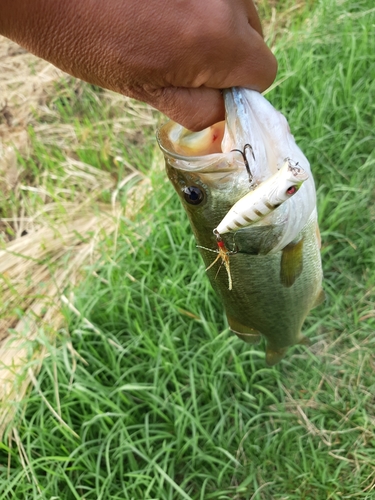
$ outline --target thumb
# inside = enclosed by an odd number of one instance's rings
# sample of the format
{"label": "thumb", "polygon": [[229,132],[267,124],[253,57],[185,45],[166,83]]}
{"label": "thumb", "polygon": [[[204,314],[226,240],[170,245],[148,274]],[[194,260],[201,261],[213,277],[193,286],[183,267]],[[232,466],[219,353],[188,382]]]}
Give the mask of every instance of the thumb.
{"label": "thumb", "polygon": [[204,87],[195,88],[173,87],[165,87],[152,91],[148,91],[146,95],[135,97],[146,102],[166,115],[171,119],[182,125],[186,128],[192,131],[198,131],[225,119],[225,111],[223,98],[220,90]]}

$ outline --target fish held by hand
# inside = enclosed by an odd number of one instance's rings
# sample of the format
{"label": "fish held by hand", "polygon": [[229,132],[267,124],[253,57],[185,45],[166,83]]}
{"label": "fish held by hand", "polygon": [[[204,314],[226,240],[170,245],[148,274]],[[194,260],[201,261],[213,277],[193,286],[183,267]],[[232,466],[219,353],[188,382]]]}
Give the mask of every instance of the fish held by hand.
{"label": "fish held by hand", "polygon": [[[283,358],[289,346],[308,342],[301,334],[302,325],[310,310],[323,301],[319,229],[317,223],[316,198],[314,182],[308,161],[295,142],[285,118],[258,92],[241,88],[225,90],[226,120],[195,134],[170,121],[158,130],[158,141],[165,157],[167,173],[185,208],[212,286],[221,298],[231,330],[244,341],[254,344],[263,336],[267,339],[266,361],[271,366]],[[213,260],[213,252],[218,254]]]}

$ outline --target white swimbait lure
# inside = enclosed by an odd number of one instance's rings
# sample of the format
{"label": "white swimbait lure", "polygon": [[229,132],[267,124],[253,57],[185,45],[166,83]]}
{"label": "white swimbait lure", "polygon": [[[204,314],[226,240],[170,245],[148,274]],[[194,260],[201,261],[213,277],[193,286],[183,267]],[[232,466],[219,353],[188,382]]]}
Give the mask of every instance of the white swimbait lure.
{"label": "white swimbait lure", "polygon": [[287,158],[281,168],[272,176],[246,195],[236,202],[213,232],[221,235],[230,232],[234,232],[246,227],[259,221],[297,193],[303,182],[309,178],[308,173],[296,163]]}

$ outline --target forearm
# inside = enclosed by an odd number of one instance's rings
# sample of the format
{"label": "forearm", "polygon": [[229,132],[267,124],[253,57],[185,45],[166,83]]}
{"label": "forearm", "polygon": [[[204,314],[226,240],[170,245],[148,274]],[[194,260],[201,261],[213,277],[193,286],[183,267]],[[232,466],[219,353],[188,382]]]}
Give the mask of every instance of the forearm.
{"label": "forearm", "polygon": [[5,36],[15,41],[36,55],[47,60],[65,71],[75,76],[99,85],[108,86],[105,64],[109,61],[113,65],[113,54],[106,54],[107,45],[106,34],[111,32],[111,27],[107,19],[101,15],[99,10],[101,1],[88,0],[0,0],[0,33]]}
{"label": "forearm", "polygon": [[219,89],[234,86],[243,86],[262,91],[272,83],[276,73],[276,60],[263,41],[260,22],[252,0],[128,0],[0,0],[0,33],[10,38],[37,55],[47,60],[74,76],[103,87],[145,101],[191,129],[200,129],[222,119],[224,115],[224,108]]}

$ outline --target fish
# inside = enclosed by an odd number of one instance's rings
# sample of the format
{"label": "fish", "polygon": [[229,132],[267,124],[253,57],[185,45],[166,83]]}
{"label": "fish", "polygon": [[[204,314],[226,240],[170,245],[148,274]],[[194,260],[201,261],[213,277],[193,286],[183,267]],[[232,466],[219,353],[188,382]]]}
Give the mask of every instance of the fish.
{"label": "fish", "polygon": [[[309,344],[308,339],[302,335],[302,326],[311,309],[323,303],[325,296],[322,286],[323,276],[320,252],[321,242],[317,214],[315,185],[309,162],[296,143],[286,119],[263,95],[256,91],[237,87],[223,90],[226,113],[225,120],[199,132],[192,132],[171,120],[161,126],[157,133],[157,139],[164,156],[167,175],[180,198],[186,212],[211,284],[223,303],[230,330],[248,344],[257,344],[264,337],[266,341],[266,363],[271,366],[283,359],[289,347],[298,344]],[[297,177],[290,185],[285,184],[286,176],[294,172]],[[282,199],[273,198],[273,190],[281,188]],[[294,186],[289,195],[285,192]]]}

